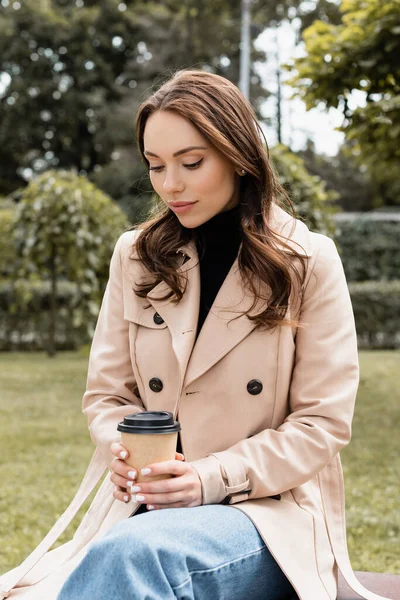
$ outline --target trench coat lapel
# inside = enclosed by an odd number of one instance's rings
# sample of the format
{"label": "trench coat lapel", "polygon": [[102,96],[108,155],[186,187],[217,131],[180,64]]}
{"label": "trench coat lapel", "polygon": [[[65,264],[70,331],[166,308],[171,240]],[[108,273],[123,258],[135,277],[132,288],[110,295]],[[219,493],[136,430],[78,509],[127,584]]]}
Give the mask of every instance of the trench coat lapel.
{"label": "trench coat lapel", "polygon": [[[252,296],[244,292],[237,259],[233,264],[218,293],[203,325],[197,340],[196,339],[200,300],[200,268],[195,243],[182,247],[189,260],[178,271],[187,275],[187,288],[181,301],[177,304],[167,301],[153,299],[164,295],[171,289],[163,282],[157,285],[147,297],[156,312],[161,316],[168,326],[172,340],[172,346],[178,362],[181,379],[181,385],[187,385],[204,373],[226,354],[254,329],[255,323],[239,313],[250,308],[252,303]],[[261,304],[259,300],[257,307]]]}
{"label": "trench coat lapel", "polygon": [[[177,305],[171,302],[151,299],[164,295],[171,289],[163,282],[157,285],[148,296],[149,302],[165,321],[171,333],[173,349],[178,362],[182,385],[188,386],[220,360],[255,328],[255,322],[251,320],[243,313],[249,310],[254,302],[251,292],[244,287],[236,258],[218,293],[196,340],[196,336],[200,299],[200,267],[195,243],[191,242],[180,249],[189,259],[177,270],[187,275],[187,289],[181,301]],[[286,212],[274,205],[271,211],[271,224],[274,230],[290,240],[289,245],[305,256],[311,256],[305,227],[298,223],[293,227],[293,220]],[[266,299],[258,299],[250,314],[257,314],[265,305]],[[283,250],[289,250],[282,245]]]}
{"label": "trench coat lapel", "polygon": [[[245,285],[239,269],[238,259],[236,259],[226,277],[205,320],[194,347],[188,363],[184,382],[186,387],[200,377],[225,356],[255,329],[256,323],[245,314],[248,310],[250,315],[255,315],[265,309],[269,294],[267,289],[262,298],[258,298],[252,309],[254,297],[249,289]],[[278,242],[276,244],[287,253],[293,248],[301,255],[310,257],[312,255],[309,238],[308,230],[301,222],[295,221],[277,205],[273,204],[271,208],[270,219],[270,225],[272,229],[283,237],[289,248]],[[200,274],[196,270],[196,277],[200,279]]]}
{"label": "trench coat lapel", "polygon": [[150,293],[147,298],[154,309],[163,319],[169,328],[172,340],[172,346],[178,362],[182,387],[189,358],[195,342],[200,304],[200,272],[195,242],[191,243],[181,248],[182,255],[188,258],[185,263],[178,268],[178,272],[187,275],[187,287],[181,301],[177,304],[168,300],[164,301],[153,299],[163,296],[171,290],[165,282],[159,283]]}
{"label": "trench coat lapel", "polygon": [[[255,322],[250,320],[247,315],[241,314],[251,308],[253,301],[253,297],[244,287],[237,260],[236,258],[224,281],[205,320],[193,350],[188,366],[185,379],[185,386],[189,385],[219,361],[232,349],[244,339],[255,327]],[[254,312],[257,313],[265,301],[258,300]]]}

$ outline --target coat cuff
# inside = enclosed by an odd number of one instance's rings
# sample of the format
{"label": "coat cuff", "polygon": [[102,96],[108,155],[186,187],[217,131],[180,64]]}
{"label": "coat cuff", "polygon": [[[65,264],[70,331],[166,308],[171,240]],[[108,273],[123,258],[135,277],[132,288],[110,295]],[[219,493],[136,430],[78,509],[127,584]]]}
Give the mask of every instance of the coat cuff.
{"label": "coat cuff", "polygon": [[206,458],[190,461],[190,463],[197,472],[200,478],[202,486],[203,504],[217,504],[223,502],[229,504],[233,504],[248,499],[251,489],[249,489],[249,482],[244,467],[237,459],[237,457],[230,457],[227,453],[208,454]]}

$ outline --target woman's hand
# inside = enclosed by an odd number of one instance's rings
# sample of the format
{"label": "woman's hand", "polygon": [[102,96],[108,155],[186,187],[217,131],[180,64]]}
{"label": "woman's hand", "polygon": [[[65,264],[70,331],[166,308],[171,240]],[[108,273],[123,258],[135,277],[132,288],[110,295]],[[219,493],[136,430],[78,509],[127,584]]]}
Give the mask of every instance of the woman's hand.
{"label": "woman's hand", "polygon": [[146,503],[148,510],[155,510],[164,508],[187,507],[192,507],[202,505],[202,494],[201,481],[196,470],[190,464],[183,461],[183,459],[179,459],[150,464],[142,471],[142,475],[162,475],[173,474],[172,478],[155,481],[135,483],[131,488],[132,499],[142,503]]}
{"label": "woman's hand", "polygon": [[129,451],[119,443],[112,443],[110,449],[112,453],[115,457],[110,466],[111,472],[112,470],[111,480],[116,486],[115,490],[113,494],[114,498],[123,502],[129,502],[131,499],[131,494],[130,489],[136,480],[137,474],[136,470],[127,464],[126,464],[125,460],[129,455]]}
{"label": "woman's hand", "polygon": [[147,508],[151,510],[160,508],[187,507],[202,505],[202,496],[201,481],[196,471],[190,464],[184,462],[184,455],[176,453],[176,460],[155,463],[146,467],[151,470],[151,475],[163,475],[172,474],[174,477],[158,481],[136,484],[137,471],[125,463],[129,453],[120,443],[112,443],[111,450],[115,457],[111,464],[112,475],[111,480],[116,486],[113,496],[118,500],[128,503],[132,499],[142,503],[147,503]]}

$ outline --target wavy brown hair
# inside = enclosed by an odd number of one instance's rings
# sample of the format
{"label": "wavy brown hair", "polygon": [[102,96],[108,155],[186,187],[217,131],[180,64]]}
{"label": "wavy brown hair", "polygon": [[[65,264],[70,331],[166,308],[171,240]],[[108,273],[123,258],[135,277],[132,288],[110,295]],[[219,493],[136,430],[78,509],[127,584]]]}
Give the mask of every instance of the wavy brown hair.
{"label": "wavy brown hair", "polygon": [[[289,196],[279,182],[269,158],[268,145],[253,109],[235,84],[223,77],[202,70],[180,69],[156,91],[139,106],[136,119],[136,137],[140,153],[149,170],[150,165],[144,153],[144,132],[147,120],[155,111],[167,111],[172,112],[190,121],[213,147],[231,161],[237,170],[245,170],[247,174],[239,178],[239,197],[242,240],[238,255],[238,265],[245,285],[254,295],[253,305],[245,314],[261,328],[272,329],[281,324],[297,325],[296,321],[284,320],[288,310],[289,298],[296,287],[297,299],[301,293],[307,259],[286,243],[285,239],[270,228],[269,223],[272,202],[279,204],[295,218],[295,211]],[[170,287],[170,292],[157,300],[181,301],[186,288],[187,274],[177,272],[177,252],[180,247],[194,239],[195,231],[182,227],[176,215],[162,202],[156,213],[140,225],[140,232],[135,242],[133,259],[142,261],[149,276],[146,280],[136,284],[135,294],[144,299],[157,284],[163,281]],[[265,301],[265,308],[259,313],[250,315],[260,298]],[[277,246],[277,241],[285,247],[288,252]],[[295,263],[300,264],[300,271]]]}

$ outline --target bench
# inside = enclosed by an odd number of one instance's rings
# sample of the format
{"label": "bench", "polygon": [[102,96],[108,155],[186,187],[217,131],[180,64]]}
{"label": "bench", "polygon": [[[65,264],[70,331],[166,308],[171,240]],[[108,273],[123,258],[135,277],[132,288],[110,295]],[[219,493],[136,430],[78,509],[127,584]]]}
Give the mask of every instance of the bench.
{"label": "bench", "polygon": [[[369,572],[354,572],[359,582],[369,590],[392,600],[400,600],[400,575],[375,573]],[[339,588],[337,600],[358,600],[361,598],[348,587],[339,575]]]}

